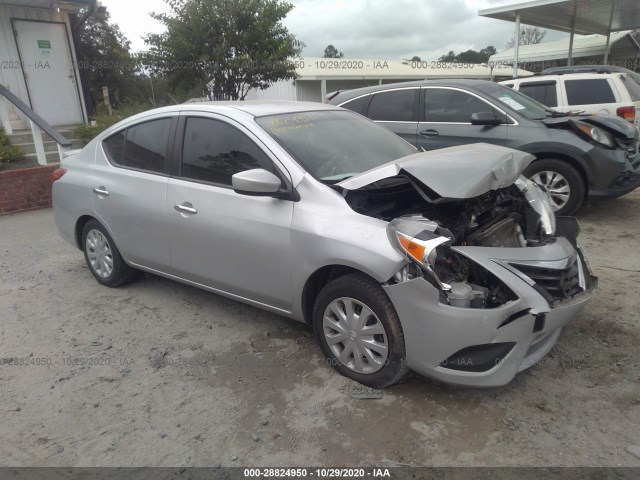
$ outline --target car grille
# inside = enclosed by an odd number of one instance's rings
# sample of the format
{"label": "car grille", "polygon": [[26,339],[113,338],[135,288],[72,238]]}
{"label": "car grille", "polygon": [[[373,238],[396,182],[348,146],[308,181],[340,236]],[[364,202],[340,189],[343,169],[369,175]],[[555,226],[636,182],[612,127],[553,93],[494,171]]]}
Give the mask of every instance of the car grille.
{"label": "car grille", "polygon": [[573,297],[583,290],[580,284],[579,266],[576,258],[571,265],[564,269],[554,269],[520,265],[514,264],[513,266],[532,280],[555,300],[561,300]]}

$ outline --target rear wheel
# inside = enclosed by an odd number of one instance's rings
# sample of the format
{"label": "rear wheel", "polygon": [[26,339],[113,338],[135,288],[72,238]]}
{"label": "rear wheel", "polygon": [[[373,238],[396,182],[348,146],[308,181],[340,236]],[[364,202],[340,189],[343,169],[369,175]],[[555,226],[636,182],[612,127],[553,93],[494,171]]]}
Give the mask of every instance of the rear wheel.
{"label": "rear wheel", "polygon": [[329,363],[345,376],[373,388],[384,388],[398,382],[407,372],[403,332],[396,312],[387,295],[377,283],[363,274],[350,274],[335,279],[323,288],[316,300],[313,313],[313,325],[316,336]]}
{"label": "rear wheel", "polygon": [[583,179],[579,172],[571,165],[565,161],[556,159],[544,159],[534,162],[523,171],[524,175],[529,178],[549,193],[551,199],[551,203],[557,215],[561,216],[574,214],[583,202],[586,187]]}
{"label": "rear wheel", "polygon": [[110,287],[117,287],[129,282],[134,278],[136,271],[125,263],[116,246],[112,239],[104,227],[98,221],[91,219],[84,225],[82,235],[82,244],[86,262],[91,272],[100,284]]}

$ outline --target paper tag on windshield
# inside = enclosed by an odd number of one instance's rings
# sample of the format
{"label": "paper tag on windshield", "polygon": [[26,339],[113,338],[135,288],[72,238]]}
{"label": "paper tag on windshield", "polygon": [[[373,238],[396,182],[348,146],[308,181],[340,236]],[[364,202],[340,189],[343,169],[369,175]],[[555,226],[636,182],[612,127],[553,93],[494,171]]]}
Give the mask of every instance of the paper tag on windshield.
{"label": "paper tag on windshield", "polygon": [[522,110],[526,108],[526,107],[522,105],[510,97],[508,96],[502,96],[498,98],[500,99],[499,100],[508,105],[515,110]]}

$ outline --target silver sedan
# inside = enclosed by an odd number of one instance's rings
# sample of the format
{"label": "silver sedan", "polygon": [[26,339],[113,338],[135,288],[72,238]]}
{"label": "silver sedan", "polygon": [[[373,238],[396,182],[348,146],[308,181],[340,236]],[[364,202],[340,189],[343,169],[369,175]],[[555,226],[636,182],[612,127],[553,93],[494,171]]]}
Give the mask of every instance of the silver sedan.
{"label": "silver sedan", "polygon": [[53,197],[55,220],[62,237],[83,250],[89,269],[100,284],[114,288],[133,280],[136,270],[148,271],[308,323],[313,328],[327,361],[344,375],[377,389],[397,383],[410,370],[448,383],[471,386],[505,385],[520,371],[536,363],[555,345],[561,330],[594,294],[597,281],[577,240],[579,229],[575,218],[555,217],[546,193],[519,174],[534,158],[516,150],[480,144],[421,153],[391,132],[361,116],[334,106],[299,102],[243,102],[178,105],[138,114],[106,130],[75,155],[68,157],[54,174]]}

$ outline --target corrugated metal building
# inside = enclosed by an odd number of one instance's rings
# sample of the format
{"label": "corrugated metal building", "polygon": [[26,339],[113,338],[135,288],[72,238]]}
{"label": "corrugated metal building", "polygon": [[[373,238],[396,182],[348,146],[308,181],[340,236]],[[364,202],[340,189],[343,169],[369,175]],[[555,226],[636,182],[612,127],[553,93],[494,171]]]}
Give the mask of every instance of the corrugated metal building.
{"label": "corrugated metal building", "polygon": [[[277,82],[265,90],[251,90],[247,96],[247,100],[293,100],[322,102],[328,92],[382,84],[424,79],[447,78],[467,78],[504,80],[511,77],[512,70],[509,66],[492,68],[486,65],[430,61],[406,61],[371,59],[336,59],[316,57],[306,57],[295,60],[298,79]],[[520,74],[524,76],[529,73],[521,70]]]}

